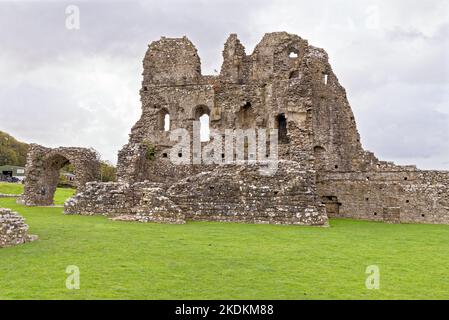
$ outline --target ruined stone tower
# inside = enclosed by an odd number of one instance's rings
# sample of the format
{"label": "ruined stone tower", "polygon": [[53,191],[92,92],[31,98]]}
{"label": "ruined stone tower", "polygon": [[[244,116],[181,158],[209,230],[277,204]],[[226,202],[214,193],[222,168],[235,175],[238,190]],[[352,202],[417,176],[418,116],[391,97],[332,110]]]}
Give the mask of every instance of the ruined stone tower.
{"label": "ruined stone tower", "polygon": [[[114,215],[144,221],[181,222],[185,219],[321,225],[327,225],[327,215],[397,222],[432,222],[447,223],[449,219],[447,196],[448,174],[444,172],[420,171],[411,166],[397,166],[391,163],[380,161],[371,153],[362,148],[354,117],[344,90],[332,70],[325,50],[309,45],[303,38],[285,32],[267,33],[249,56],[235,34],[231,34],[224,45],[222,70],[218,76],[202,75],[200,59],[194,45],[186,38],[163,38],[150,44],[143,61],[143,78],[141,91],[142,115],[131,131],[129,142],[119,153],[118,169],[119,183],[88,183],[85,189],[66,203],[66,213]],[[253,151],[245,144],[247,163],[225,164],[225,150],[221,150],[223,164],[175,164],[173,157],[199,157],[192,142],[189,147],[173,155],[170,151],[177,142],[170,138],[171,131],[182,128],[194,135],[194,123],[205,116],[210,129],[224,134],[225,130],[278,129],[278,171],[272,176],[259,175],[259,164],[250,162],[264,156]]]}

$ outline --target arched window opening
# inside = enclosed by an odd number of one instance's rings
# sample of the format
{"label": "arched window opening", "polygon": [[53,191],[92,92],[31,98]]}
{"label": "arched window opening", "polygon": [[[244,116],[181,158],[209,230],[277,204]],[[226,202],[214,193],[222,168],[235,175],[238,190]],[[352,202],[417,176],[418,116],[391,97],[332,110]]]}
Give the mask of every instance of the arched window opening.
{"label": "arched window opening", "polygon": [[290,50],[289,54],[289,58],[298,58],[298,54],[297,50],[291,49],[293,50]]}
{"label": "arched window opening", "polygon": [[319,155],[323,154],[326,150],[324,147],[320,146],[315,146],[314,148],[314,152],[317,156],[319,153]]}
{"label": "arched window opening", "polygon": [[323,82],[326,86],[328,83],[328,74],[324,73],[326,74],[323,74]]}
{"label": "arched window opening", "polygon": [[170,115],[167,109],[163,108],[165,109],[163,109],[159,111],[158,120],[158,124],[159,130],[164,131],[169,131],[170,129]]}
{"label": "arched window opening", "polygon": [[284,144],[288,143],[287,120],[284,113],[277,115],[277,123],[278,135],[279,143]]}
{"label": "arched window opening", "polygon": [[164,119],[164,131],[169,131],[170,129],[170,116],[167,112],[167,114],[165,114]]}
{"label": "arched window opening", "polygon": [[203,105],[199,105],[201,106],[197,106],[194,110],[194,117],[196,121],[200,121],[200,140],[201,142],[205,142],[210,140],[210,111],[208,107]]}
{"label": "arched window opening", "polygon": [[203,142],[209,141],[210,137],[209,119],[209,115],[208,114],[204,114],[199,118],[200,124],[200,141]]}

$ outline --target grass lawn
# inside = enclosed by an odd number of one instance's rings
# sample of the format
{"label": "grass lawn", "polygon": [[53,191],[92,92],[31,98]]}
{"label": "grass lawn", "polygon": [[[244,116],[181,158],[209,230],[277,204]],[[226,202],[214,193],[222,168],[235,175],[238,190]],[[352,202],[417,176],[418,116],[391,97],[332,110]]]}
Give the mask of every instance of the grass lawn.
{"label": "grass lawn", "polygon": [[[184,225],[147,224],[111,221],[104,217],[68,216],[62,214],[62,208],[25,207],[15,204],[15,199],[0,199],[0,207],[12,208],[26,217],[31,233],[40,236],[38,241],[0,250],[0,299],[103,299],[107,298],[144,299],[421,299],[449,299],[449,225],[398,225],[348,220],[332,220],[330,228],[203,222],[190,222]],[[69,264],[80,267],[81,290],[69,290],[65,288],[66,268]],[[369,264],[380,267],[380,290],[369,290],[365,288],[366,268]],[[62,203],[67,194],[58,189],[56,197],[58,203]],[[0,184],[0,194],[5,188]]]}
{"label": "grass lawn", "polygon": [[21,194],[23,191],[23,185],[19,183],[12,183],[0,182],[0,193],[7,194]]}
{"label": "grass lawn", "polygon": [[[22,194],[24,186],[22,184],[18,183],[10,183],[0,182],[0,193],[7,194]],[[63,205],[66,199],[72,196],[75,192],[75,190],[70,188],[57,188],[56,192],[55,193],[55,205]]]}

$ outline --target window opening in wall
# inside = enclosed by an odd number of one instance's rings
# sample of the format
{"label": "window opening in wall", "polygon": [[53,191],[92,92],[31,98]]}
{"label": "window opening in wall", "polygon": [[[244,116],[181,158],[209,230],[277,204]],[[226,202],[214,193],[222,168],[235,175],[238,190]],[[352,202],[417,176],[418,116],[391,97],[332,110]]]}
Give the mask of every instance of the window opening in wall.
{"label": "window opening in wall", "polygon": [[279,114],[277,117],[277,123],[278,135],[279,143],[284,144],[288,143],[287,126],[287,120],[285,116],[285,114]]}
{"label": "window opening in wall", "polygon": [[164,119],[164,131],[169,131],[170,129],[170,116],[167,112],[167,114],[165,114]]}
{"label": "window opening in wall", "polygon": [[299,72],[298,70],[294,70],[290,72],[289,79],[299,78]]}
{"label": "window opening in wall", "polygon": [[210,137],[209,117],[209,115],[205,114],[204,114],[199,118],[200,122],[200,141],[203,142],[209,141]]}

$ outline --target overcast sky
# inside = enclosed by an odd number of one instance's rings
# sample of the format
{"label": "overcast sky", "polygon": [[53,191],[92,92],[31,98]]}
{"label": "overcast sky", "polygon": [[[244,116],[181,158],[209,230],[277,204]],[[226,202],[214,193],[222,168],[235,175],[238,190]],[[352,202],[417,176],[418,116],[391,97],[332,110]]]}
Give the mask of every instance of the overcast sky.
{"label": "overcast sky", "polygon": [[[195,44],[201,57],[203,74],[214,74],[214,70],[220,70],[223,45],[229,33],[237,33],[249,55],[266,32],[283,31],[296,34],[328,52],[333,69],[346,91],[355,115],[363,146],[383,160],[394,161],[399,164],[415,164],[424,169],[449,169],[449,0],[321,1],[210,1],[83,1],[79,2],[33,1],[0,1],[0,102],[1,114],[0,129],[25,142],[33,142],[49,146],[83,146],[96,148],[104,159],[116,162],[116,153],[127,141],[130,128],[140,116],[139,92],[142,69],[142,59],[149,43],[163,36],[176,37],[187,35]],[[80,30],[66,29],[67,5],[77,5],[80,11]]]}

